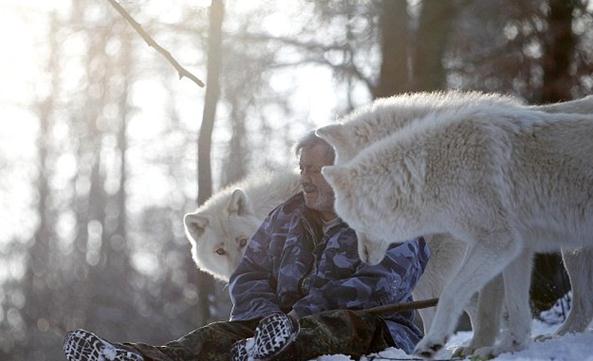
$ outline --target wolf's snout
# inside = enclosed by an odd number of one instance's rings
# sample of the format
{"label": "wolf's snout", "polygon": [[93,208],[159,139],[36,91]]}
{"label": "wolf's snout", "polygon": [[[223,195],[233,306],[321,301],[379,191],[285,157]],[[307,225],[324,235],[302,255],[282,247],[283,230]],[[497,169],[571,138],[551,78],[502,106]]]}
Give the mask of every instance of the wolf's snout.
{"label": "wolf's snout", "polygon": [[358,249],[359,257],[364,263],[368,263],[370,255],[369,250],[364,242],[359,241],[358,245]]}

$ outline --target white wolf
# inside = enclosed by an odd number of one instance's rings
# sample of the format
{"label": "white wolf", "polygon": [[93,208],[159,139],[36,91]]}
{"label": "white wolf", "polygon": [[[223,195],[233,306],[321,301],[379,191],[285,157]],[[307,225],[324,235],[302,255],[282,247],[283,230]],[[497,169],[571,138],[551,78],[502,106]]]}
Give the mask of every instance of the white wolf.
{"label": "white wolf", "polygon": [[238,265],[249,238],[255,232],[266,216],[272,209],[300,191],[299,176],[292,170],[287,170],[255,175],[225,188],[215,194],[197,210],[184,216],[184,222],[186,235],[192,246],[192,256],[198,268],[213,275],[220,280],[227,281]]}
{"label": "white wolf", "polygon": [[[450,92],[414,93],[401,95],[381,99],[348,115],[339,123],[323,127],[317,130],[317,134],[334,146],[337,154],[336,164],[345,163],[370,144],[397,131],[411,122],[432,113],[446,112],[452,109],[461,110],[482,104],[503,107],[517,107],[548,112],[583,113],[593,113],[593,95],[573,101],[536,106],[525,106],[517,99],[513,97],[477,92],[448,91]],[[593,318],[593,308],[588,304],[593,292],[593,263],[588,261],[593,258],[593,250],[564,251],[563,256],[573,290],[573,306],[567,320],[556,332],[560,335],[571,332],[582,332]],[[452,276],[462,260],[466,244],[446,234],[426,236],[433,254],[424,276],[419,281],[415,297],[419,299],[439,296],[446,281]],[[466,307],[474,332],[474,336],[469,346],[461,350],[465,353],[470,353],[479,348],[492,345],[498,332],[502,295],[501,277],[498,277],[480,292],[479,303],[475,297]],[[426,331],[434,316],[434,309],[419,310]],[[587,266],[590,272],[582,272]]]}
{"label": "white wolf", "polygon": [[509,330],[498,347],[490,349],[493,354],[523,348],[530,334],[530,315],[528,297],[533,252],[545,252],[562,248],[593,247],[593,117],[575,114],[552,114],[514,107],[481,104],[430,114],[364,149],[347,164],[325,167],[322,172],[336,193],[336,212],[359,233],[359,252],[362,259],[375,264],[382,259],[389,242],[407,240],[419,235],[447,233],[467,243],[466,255],[457,273],[443,290],[430,331],[417,346],[416,353],[430,358],[442,347],[453,330],[463,307],[472,295],[498,274],[503,272],[505,292],[505,305],[509,314]]}

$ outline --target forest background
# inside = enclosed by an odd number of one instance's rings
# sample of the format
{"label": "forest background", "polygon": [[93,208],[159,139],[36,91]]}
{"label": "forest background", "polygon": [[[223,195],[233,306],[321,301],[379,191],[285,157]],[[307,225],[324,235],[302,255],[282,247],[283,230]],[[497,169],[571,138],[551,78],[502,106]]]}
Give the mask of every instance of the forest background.
{"label": "forest background", "polygon": [[[593,4],[587,0],[300,0],[281,1],[201,0],[125,0],[120,4],[189,71],[208,83],[205,89],[178,74],[162,56],[149,47],[107,0],[0,0],[0,120],[0,360],[37,361],[62,359],[61,341],[66,330],[83,327],[112,339],[161,344],[211,321],[226,319],[230,308],[226,286],[195,269],[183,231],[182,218],[215,191],[253,172],[297,164],[290,146],[306,131],[330,122],[373,99],[409,91],[463,89],[503,92],[535,104],[574,99],[590,93],[593,86]],[[538,256],[532,292],[533,312],[545,309],[571,288],[557,255]]]}

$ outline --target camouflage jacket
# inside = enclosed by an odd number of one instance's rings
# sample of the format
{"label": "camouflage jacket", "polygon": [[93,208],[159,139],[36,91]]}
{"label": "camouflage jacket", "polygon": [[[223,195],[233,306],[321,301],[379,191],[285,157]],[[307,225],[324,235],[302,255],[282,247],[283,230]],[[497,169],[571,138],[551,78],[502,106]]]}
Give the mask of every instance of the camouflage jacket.
{"label": "camouflage jacket", "polygon": [[[381,305],[412,301],[411,291],[424,270],[430,254],[428,247],[422,238],[393,245],[389,248],[386,257],[379,265],[371,266],[364,263],[358,258],[356,233],[345,223],[341,221],[323,234],[319,219],[315,212],[305,207],[302,194],[298,194],[272,211],[252,237],[240,264],[230,279],[229,289],[232,302],[231,320],[246,320],[263,317],[277,311],[287,312],[294,310],[300,317],[329,310],[340,309],[363,309]],[[421,331],[414,325],[413,312],[388,315],[383,317],[396,345],[409,353],[421,337]]]}

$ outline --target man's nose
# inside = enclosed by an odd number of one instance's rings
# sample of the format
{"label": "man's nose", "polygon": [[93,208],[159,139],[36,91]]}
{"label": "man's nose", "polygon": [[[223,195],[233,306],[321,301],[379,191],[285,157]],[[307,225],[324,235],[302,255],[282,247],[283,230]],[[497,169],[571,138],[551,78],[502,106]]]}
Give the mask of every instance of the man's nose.
{"label": "man's nose", "polygon": [[304,183],[311,183],[311,178],[310,174],[304,171],[303,171],[300,176],[301,182]]}

